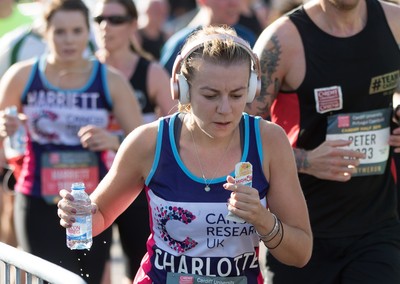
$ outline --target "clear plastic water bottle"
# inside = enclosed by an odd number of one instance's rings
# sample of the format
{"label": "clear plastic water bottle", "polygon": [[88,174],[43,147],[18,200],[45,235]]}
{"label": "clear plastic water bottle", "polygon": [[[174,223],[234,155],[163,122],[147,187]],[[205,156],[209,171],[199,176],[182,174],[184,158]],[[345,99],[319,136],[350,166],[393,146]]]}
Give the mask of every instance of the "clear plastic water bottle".
{"label": "clear plastic water bottle", "polygon": [[[26,132],[24,127],[21,123],[13,135],[8,138],[8,141],[5,141],[5,149],[10,153],[5,155],[8,156],[12,157],[24,155],[26,147]],[[18,115],[18,110],[16,106],[10,106],[5,109],[5,113],[8,115],[17,117]]]}
{"label": "clear plastic water bottle", "polygon": [[74,198],[74,201],[70,201],[76,209],[77,211],[75,218],[76,220],[71,227],[66,229],[66,237],[67,247],[71,249],[76,249],[81,250],[86,249],[90,249],[93,243],[92,238],[92,224],[91,201],[89,196],[86,192],[84,183],[80,182],[78,183],[73,183],[71,187],[71,193]]}

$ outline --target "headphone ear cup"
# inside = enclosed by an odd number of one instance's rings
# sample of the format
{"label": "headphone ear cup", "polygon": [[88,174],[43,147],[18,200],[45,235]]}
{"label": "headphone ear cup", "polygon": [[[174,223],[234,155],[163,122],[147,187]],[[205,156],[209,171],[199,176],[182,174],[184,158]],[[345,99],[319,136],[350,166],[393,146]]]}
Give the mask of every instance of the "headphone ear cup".
{"label": "headphone ear cup", "polygon": [[252,69],[250,76],[249,82],[248,91],[247,103],[251,103],[254,99],[255,95],[256,95],[259,83],[258,80],[256,72],[253,70]]}
{"label": "headphone ear cup", "polygon": [[186,104],[190,103],[189,92],[189,85],[186,79],[183,74],[178,74],[177,77],[177,81],[179,93],[179,100],[181,104]]}

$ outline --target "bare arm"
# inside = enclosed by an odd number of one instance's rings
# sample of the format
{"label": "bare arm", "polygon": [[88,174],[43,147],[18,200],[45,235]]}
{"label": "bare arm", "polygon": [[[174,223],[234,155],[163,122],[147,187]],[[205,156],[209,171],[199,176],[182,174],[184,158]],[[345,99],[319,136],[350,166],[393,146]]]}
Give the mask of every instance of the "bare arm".
{"label": "bare arm", "polygon": [[154,103],[159,109],[159,115],[164,116],[169,115],[177,111],[178,101],[172,99],[170,88],[170,78],[168,72],[159,64],[154,62],[150,65],[147,86],[150,94],[149,94]]}
{"label": "bare arm", "polygon": [[[139,194],[144,186],[144,182],[151,168],[154,156],[158,122],[141,126],[132,131],[126,138],[122,144],[109,171],[91,195],[91,199],[96,212],[93,216],[93,234],[97,235],[110,226],[113,222],[135,199]],[[73,218],[72,207],[67,203],[67,199],[71,197],[67,190],[62,190],[60,194],[62,198],[58,205],[58,214],[61,218],[60,223],[63,227],[68,227],[72,225],[71,218]]]}
{"label": "bare arm", "polygon": [[[382,6],[385,12],[388,22],[393,34],[396,41],[400,50],[400,24],[399,20],[400,14],[400,5],[396,5],[394,4],[381,1]],[[400,127],[398,127],[393,130],[391,137],[390,135],[389,144],[393,147],[395,147],[394,152],[396,153],[400,153]],[[399,124],[398,118],[400,117],[400,111],[399,107],[400,103],[400,81],[398,87],[393,97],[393,105],[395,109],[395,121]]]}
{"label": "bare arm", "polygon": [[298,172],[309,174],[321,179],[338,181],[343,182],[350,180],[353,174],[357,172],[356,168],[360,163],[360,159],[365,159],[365,154],[357,151],[343,149],[351,144],[351,141],[345,140],[332,140],[330,141],[325,141],[315,149],[308,151],[296,148],[293,149],[295,156]]}
{"label": "bare arm", "polygon": [[275,225],[275,219],[272,214],[276,215],[282,223],[278,234],[271,240],[265,242],[266,246],[270,248],[270,252],[280,261],[286,264],[301,267],[307,263],[311,256],[312,240],[312,235],[308,216],[308,212],[303,194],[299,183],[292,151],[287,138],[283,130],[275,124],[264,121],[262,121],[260,126],[262,138],[264,155],[263,156],[263,170],[266,177],[270,183],[270,188],[267,197],[267,203],[270,211],[260,203],[258,191],[256,189],[234,184],[234,178],[228,177],[228,183],[224,186],[235,193],[230,196],[228,209],[249,223],[253,224],[258,233],[262,235],[266,235],[274,229]]}
{"label": "bare arm", "polygon": [[254,50],[260,59],[261,75],[261,92],[254,100],[252,104],[248,104],[246,110],[249,114],[258,115],[264,118],[268,118],[270,114],[270,108],[278,93],[281,83],[282,77],[280,69],[280,63],[282,55],[281,44],[277,35],[273,33],[273,30],[266,29],[260,36],[255,45]]}
{"label": "bare arm", "polygon": [[[113,69],[108,69],[107,78],[113,105],[113,113],[118,123],[123,129],[124,133],[129,134],[134,129],[143,123],[141,111],[136,97],[132,88],[125,78]],[[82,146],[92,151],[103,151],[107,150],[118,151],[121,141],[120,137],[114,134],[107,129],[101,128],[94,125],[87,125],[82,127],[78,132]]]}
{"label": "bare arm", "polygon": [[[24,62],[18,63],[9,68],[1,79],[0,84],[0,110],[4,110],[5,108],[13,105],[17,106],[20,113],[21,111],[21,96],[24,89],[27,83],[32,67],[32,61],[26,61]],[[14,117],[7,116],[5,119],[4,112],[1,116],[2,118],[0,124],[0,136],[4,138],[4,137],[8,135],[12,135],[16,130],[20,122]]]}
{"label": "bare arm", "polygon": [[270,113],[270,109],[280,90],[293,91],[297,89],[302,82],[305,72],[305,62],[302,56],[304,53],[300,37],[293,23],[287,17],[283,17],[267,27],[259,37],[253,49],[260,59],[261,75],[261,91],[259,96],[255,98],[252,104],[248,105],[246,111],[251,114],[255,115],[259,115],[264,118],[269,118]]}
{"label": "bare arm", "polygon": [[398,19],[400,18],[400,5],[393,4],[386,1],[380,1],[380,3],[381,3],[388,21],[389,25],[390,28],[399,47],[400,47],[400,23]]}
{"label": "bare arm", "polygon": [[[300,185],[297,174],[295,162],[292,150],[284,131],[276,125],[265,122],[268,126],[260,126],[266,130],[262,131],[264,156],[264,168],[265,174],[269,174],[270,189],[267,197],[267,201],[270,211],[273,213],[282,221],[284,229],[284,237],[282,242],[277,248],[270,251],[277,259],[286,264],[301,267],[305,265],[311,256],[312,246],[312,235],[306,203]],[[260,234],[267,234],[272,229],[273,219],[269,212],[266,218],[261,219],[261,225],[255,227]]]}
{"label": "bare arm", "polygon": [[32,61],[23,61],[25,62],[17,63],[10,67],[1,79],[0,84],[0,109],[3,110],[6,106],[16,105],[20,110],[21,104],[21,96],[23,91],[26,86],[32,67]]}
{"label": "bare arm", "polygon": [[128,81],[119,73],[112,71],[112,69],[109,69],[107,75],[110,91],[113,103],[113,115],[116,117],[117,121],[126,134],[130,133],[134,129],[139,126],[143,124],[142,113],[139,104],[132,88]]}

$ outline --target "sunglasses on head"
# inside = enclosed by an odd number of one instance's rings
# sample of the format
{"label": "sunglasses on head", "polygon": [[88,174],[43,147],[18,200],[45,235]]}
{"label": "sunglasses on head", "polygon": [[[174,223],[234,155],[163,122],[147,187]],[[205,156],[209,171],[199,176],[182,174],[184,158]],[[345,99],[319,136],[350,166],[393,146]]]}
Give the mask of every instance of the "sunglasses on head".
{"label": "sunglasses on head", "polygon": [[113,25],[120,25],[132,20],[132,17],[128,16],[117,15],[109,16],[101,16],[101,15],[93,18],[93,19],[97,24],[101,24],[103,21],[107,21],[109,23]]}

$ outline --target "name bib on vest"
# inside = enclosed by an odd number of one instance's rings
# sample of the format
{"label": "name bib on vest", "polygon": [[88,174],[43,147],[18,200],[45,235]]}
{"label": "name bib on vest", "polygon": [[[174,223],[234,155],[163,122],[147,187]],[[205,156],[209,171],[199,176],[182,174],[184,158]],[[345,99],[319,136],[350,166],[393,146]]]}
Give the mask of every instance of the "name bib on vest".
{"label": "name bib on vest", "polygon": [[247,284],[247,280],[246,277],[242,276],[238,277],[213,277],[198,275],[178,273],[173,273],[169,272],[167,275],[167,284],[196,284],[200,283],[204,284],[205,283],[214,284],[218,283],[225,284]]}
{"label": "name bib on vest", "polygon": [[360,160],[360,164],[357,168],[357,172],[351,176],[363,176],[383,174],[385,170],[390,148],[388,144],[390,133],[390,124],[391,110],[386,108],[372,111],[357,113],[350,113],[333,115],[328,117],[328,126],[326,140],[335,140],[340,139],[353,141],[346,149],[362,152],[366,155],[366,158]]}
{"label": "name bib on vest", "polygon": [[74,182],[84,182],[89,195],[96,187],[99,181],[98,158],[94,152],[86,151],[51,151],[43,154],[41,158],[42,169],[41,173],[42,179],[42,197],[50,204],[56,204],[60,198],[58,192],[62,189],[69,189]]}

